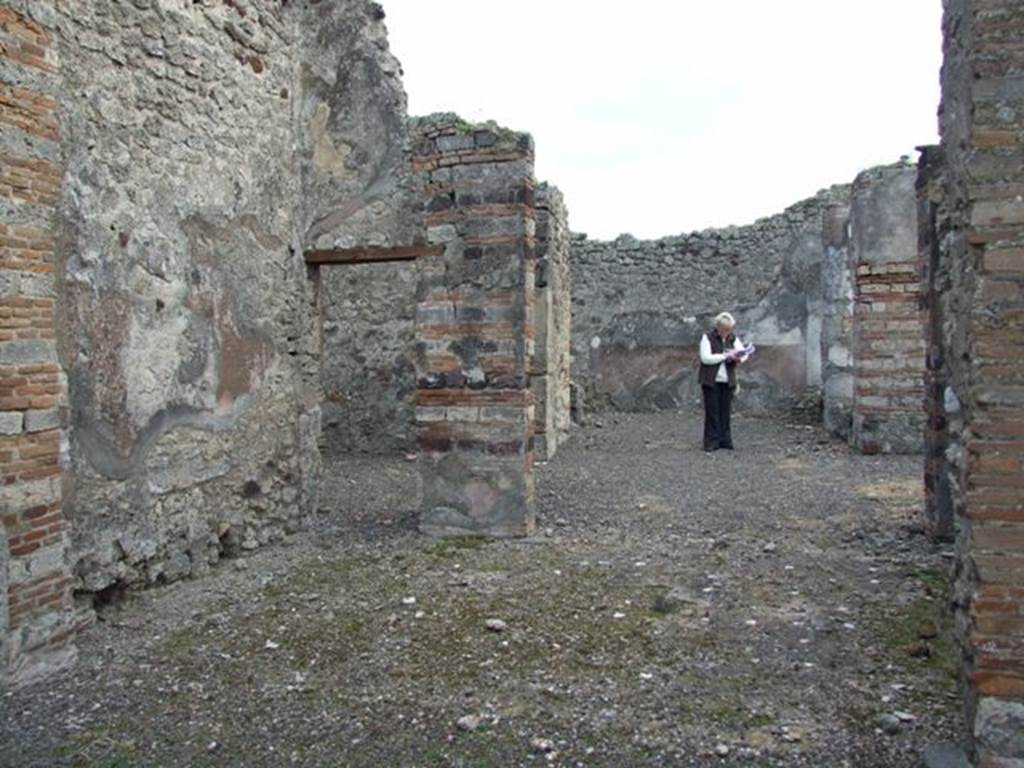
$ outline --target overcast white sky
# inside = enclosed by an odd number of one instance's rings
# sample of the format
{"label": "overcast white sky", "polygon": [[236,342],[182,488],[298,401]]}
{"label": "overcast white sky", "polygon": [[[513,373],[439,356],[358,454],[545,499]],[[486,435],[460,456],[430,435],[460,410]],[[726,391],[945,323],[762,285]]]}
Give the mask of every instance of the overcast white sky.
{"label": "overcast white sky", "polygon": [[657,237],[715,226],[746,223],[777,212],[831,184],[851,181],[860,169],[912,155],[914,146],[935,142],[941,56],[941,0],[703,0],[517,0],[512,3],[481,0],[384,0],[392,49],[403,65],[411,115],[452,110],[473,121],[493,119],[508,127],[532,132],[537,144],[537,179],[554,182],[566,195],[573,229],[603,239],[627,231],[639,237]]}

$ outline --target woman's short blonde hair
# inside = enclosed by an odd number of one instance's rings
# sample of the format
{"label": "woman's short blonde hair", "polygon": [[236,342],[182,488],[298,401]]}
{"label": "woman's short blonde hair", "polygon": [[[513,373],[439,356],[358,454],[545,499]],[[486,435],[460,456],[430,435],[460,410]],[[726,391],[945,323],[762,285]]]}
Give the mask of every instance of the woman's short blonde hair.
{"label": "woman's short blonde hair", "polygon": [[731,329],[736,326],[736,319],[728,312],[721,312],[715,317],[714,322],[716,327],[722,327]]}

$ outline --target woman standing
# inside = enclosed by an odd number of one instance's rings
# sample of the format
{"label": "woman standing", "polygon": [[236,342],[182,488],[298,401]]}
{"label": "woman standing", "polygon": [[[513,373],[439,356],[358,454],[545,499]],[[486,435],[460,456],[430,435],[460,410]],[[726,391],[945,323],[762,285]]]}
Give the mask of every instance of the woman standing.
{"label": "woman standing", "polygon": [[699,379],[701,384],[705,415],[703,438],[703,447],[706,452],[722,449],[733,450],[733,443],[731,433],[731,408],[732,398],[737,386],[736,366],[745,361],[749,354],[735,334],[736,321],[730,313],[723,312],[716,316],[714,329],[703,335],[700,344],[700,364]]}

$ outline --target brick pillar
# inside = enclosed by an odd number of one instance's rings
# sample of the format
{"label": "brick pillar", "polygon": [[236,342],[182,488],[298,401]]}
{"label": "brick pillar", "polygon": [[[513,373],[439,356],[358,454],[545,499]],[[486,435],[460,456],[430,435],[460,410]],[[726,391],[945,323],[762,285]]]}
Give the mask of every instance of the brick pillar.
{"label": "brick pillar", "polygon": [[966,460],[959,486],[964,495],[963,507],[958,507],[956,598],[966,692],[966,720],[973,739],[973,759],[981,768],[1022,768],[1024,764],[1024,195],[1024,96],[1020,72],[1024,39],[1020,0],[946,0],[941,122],[949,228],[940,241],[940,259],[949,278],[940,295],[949,387],[962,406]]}
{"label": "brick pillar", "polygon": [[0,559],[5,571],[0,583],[6,585],[0,623],[2,650],[0,670],[16,683],[68,661],[73,655],[70,637],[74,626],[69,569],[66,556],[68,537],[61,502],[65,378],[57,357],[55,339],[54,218],[61,176],[56,90],[57,55],[52,4],[42,0],[0,1],[0,124],[0,406],[0,520],[3,524],[5,556]]}
{"label": "brick pillar", "polygon": [[851,259],[854,281],[853,351],[855,375],[851,443],[865,453],[916,453],[921,451],[924,420],[922,401],[924,360],[923,317],[920,308],[920,269],[917,245],[915,171],[912,166],[902,164],[866,171],[855,180],[851,208]]}
{"label": "brick pillar", "polygon": [[489,126],[472,127],[452,116],[413,121],[414,170],[422,175],[428,241],[445,246],[444,256],[419,258],[416,323],[417,361],[416,433],[422,456],[423,502],[421,529],[436,535],[478,534],[500,536],[527,535],[534,527],[533,460],[533,403],[528,373],[533,352],[534,222],[533,139]]}

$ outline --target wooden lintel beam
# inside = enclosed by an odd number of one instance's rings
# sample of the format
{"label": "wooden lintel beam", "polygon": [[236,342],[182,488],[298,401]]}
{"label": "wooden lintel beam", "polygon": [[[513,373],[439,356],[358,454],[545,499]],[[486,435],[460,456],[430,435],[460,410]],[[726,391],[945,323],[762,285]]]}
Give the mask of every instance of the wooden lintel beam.
{"label": "wooden lintel beam", "polygon": [[386,262],[409,261],[422,257],[444,255],[444,246],[419,246],[385,247],[364,246],[338,249],[317,249],[306,251],[304,255],[305,263],[313,265],[345,265]]}

